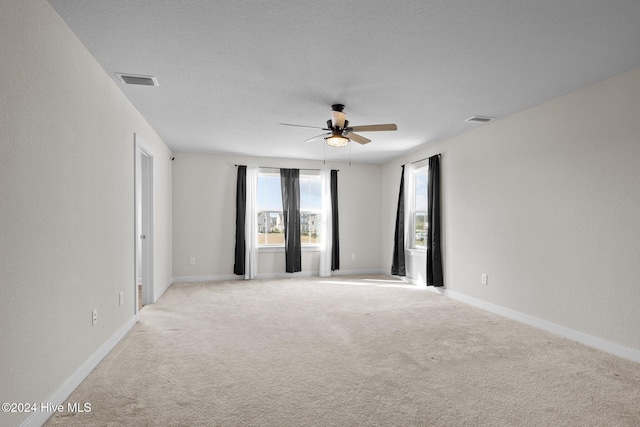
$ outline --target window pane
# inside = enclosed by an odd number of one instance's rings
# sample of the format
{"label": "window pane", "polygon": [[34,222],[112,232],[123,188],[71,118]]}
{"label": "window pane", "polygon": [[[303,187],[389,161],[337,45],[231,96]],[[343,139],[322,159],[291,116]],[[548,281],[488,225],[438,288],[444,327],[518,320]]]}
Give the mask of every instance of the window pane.
{"label": "window pane", "polygon": [[258,245],[284,245],[284,227],[283,220],[281,191],[280,176],[276,174],[264,174],[260,173],[258,178],[257,195],[258,225],[257,229],[258,233]]}
{"label": "window pane", "polygon": [[300,217],[301,239],[301,244],[316,244],[320,243],[319,222],[320,216],[318,213],[308,212],[301,212]]}
{"label": "window pane", "polygon": [[260,174],[258,178],[257,195],[257,210],[262,211],[269,210],[278,211],[282,211],[282,201],[281,192],[280,175]]}
{"label": "window pane", "polygon": [[318,244],[320,241],[319,223],[320,216],[317,211],[321,210],[321,183],[320,176],[310,175],[300,176],[300,207],[301,211],[300,218],[301,244],[306,245]]}
{"label": "window pane", "polygon": [[282,211],[260,211],[258,214],[258,245],[284,245],[284,227]]}
{"label": "window pane", "polygon": [[306,210],[321,210],[321,182],[319,176],[300,176],[300,205],[301,211]]}
{"label": "window pane", "polygon": [[426,247],[427,227],[427,217],[426,212],[414,212],[414,226],[413,247]]}
{"label": "window pane", "polygon": [[427,170],[416,172],[415,177],[415,183],[414,206],[414,211],[427,211]]}

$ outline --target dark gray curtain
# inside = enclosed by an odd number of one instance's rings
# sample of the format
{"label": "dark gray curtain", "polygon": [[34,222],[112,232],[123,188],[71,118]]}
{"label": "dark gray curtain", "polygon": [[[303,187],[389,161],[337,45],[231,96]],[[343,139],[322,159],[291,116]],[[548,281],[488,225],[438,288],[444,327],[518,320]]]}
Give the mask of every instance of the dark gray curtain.
{"label": "dark gray curtain", "polygon": [[401,177],[396,218],[394,240],[394,247],[391,274],[399,276],[406,276],[405,258],[404,227],[404,219],[405,215],[404,210],[404,174],[405,166],[402,165]]}
{"label": "dark gray curtain", "polygon": [[237,173],[236,206],[236,232],[235,253],[234,274],[239,275],[245,275],[245,247],[246,243],[245,238],[246,199],[246,178],[247,166],[237,166]]}
{"label": "dark gray curtain", "polygon": [[332,212],[331,210],[332,232],[332,237],[331,235],[332,243],[331,268],[332,271],[339,270],[340,266],[339,236],[338,209],[338,195],[337,170],[331,170],[330,184],[331,204]]}
{"label": "dark gray curtain", "polygon": [[428,226],[427,237],[427,286],[433,286],[440,287],[444,285],[443,280],[443,273],[441,249],[441,235],[440,174],[439,155],[429,157],[428,183],[427,198],[428,198],[427,215]]}
{"label": "dark gray curtain", "polygon": [[280,169],[283,210],[285,245],[286,271],[291,273],[301,271],[301,251],[300,228],[300,200],[299,169]]}

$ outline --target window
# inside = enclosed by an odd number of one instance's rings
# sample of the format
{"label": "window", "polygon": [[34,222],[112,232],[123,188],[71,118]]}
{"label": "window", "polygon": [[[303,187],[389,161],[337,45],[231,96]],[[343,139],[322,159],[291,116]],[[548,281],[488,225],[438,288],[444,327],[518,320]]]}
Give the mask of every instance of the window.
{"label": "window", "polygon": [[428,225],[427,218],[427,192],[428,170],[427,166],[413,171],[412,182],[412,186],[413,190],[411,196],[411,228],[410,247],[417,249],[426,249],[426,242]]}
{"label": "window", "polygon": [[[282,207],[281,182],[279,173],[273,172],[260,171],[258,175],[257,196],[257,220],[258,246],[284,246],[284,223]],[[315,245],[320,243],[320,233],[319,229],[321,206],[321,186],[320,175],[300,174],[300,187],[300,215],[301,241],[302,245]]]}

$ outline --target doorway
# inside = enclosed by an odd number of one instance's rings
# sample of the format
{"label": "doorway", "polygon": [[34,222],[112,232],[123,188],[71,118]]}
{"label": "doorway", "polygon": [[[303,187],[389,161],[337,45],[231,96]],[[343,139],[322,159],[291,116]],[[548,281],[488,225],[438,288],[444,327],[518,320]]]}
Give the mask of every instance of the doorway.
{"label": "doorway", "polygon": [[135,170],[135,231],[134,235],[135,247],[134,315],[144,306],[154,302],[154,290],[153,267],[154,263],[153,248],[153,155],[150,149],[138,135],[134,134]]}

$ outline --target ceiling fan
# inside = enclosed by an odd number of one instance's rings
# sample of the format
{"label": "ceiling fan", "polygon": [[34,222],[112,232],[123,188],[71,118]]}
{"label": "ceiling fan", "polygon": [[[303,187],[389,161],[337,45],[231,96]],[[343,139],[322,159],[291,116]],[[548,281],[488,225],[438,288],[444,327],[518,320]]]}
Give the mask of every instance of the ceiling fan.
{"label": "ceiling fan", "polygon": [[328,127],[320,127],[281,123],[280,125],[321,129],[328,132],[315,136],[304,141],[309,142],[321,137],[323,137],[328,145],[336,147],[340,147],[345,146],[352,140],[361,144],[366,144],[372,141],[353,132],[390,131],[398,130],[396,124],[383,124],[356,126],[349,126],[349,122],[346,119],[346,115],[343,111],[345,106],[342,104],[334,104],[332,107],[332,118],[326,122]]}

